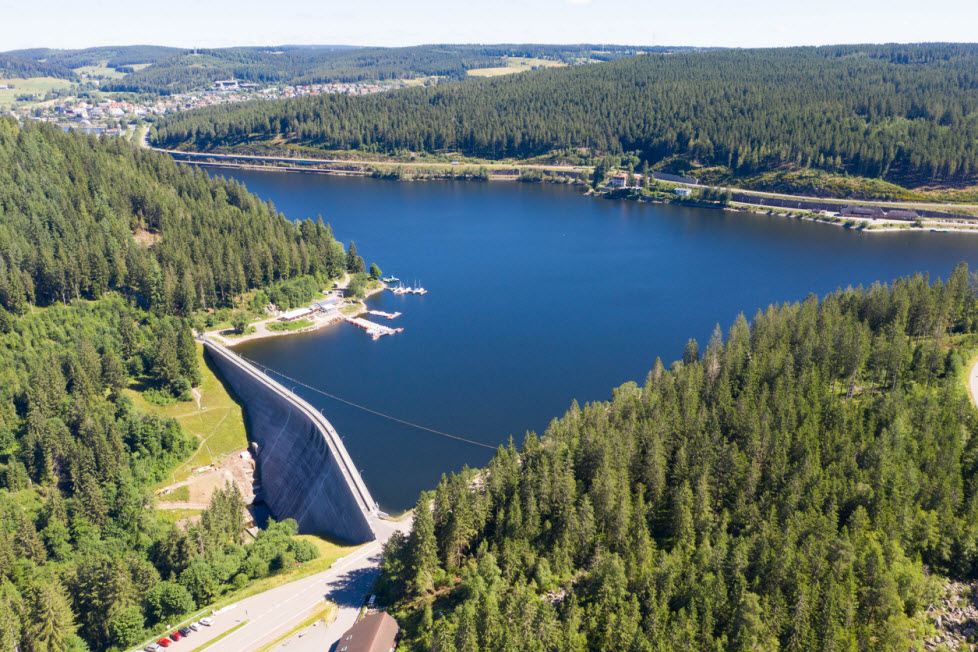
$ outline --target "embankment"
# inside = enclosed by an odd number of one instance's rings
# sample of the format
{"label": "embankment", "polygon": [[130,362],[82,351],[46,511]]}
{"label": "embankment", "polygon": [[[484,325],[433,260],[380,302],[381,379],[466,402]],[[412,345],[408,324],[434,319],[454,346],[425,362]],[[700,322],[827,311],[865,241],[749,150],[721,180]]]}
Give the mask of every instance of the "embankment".
{"label": "embankment", "polygon": [[264,499],[276,519],[294,518],[302,533],[326,533],[353,543],[362,543],[376,538],[372,525],[376,510],[376,505],[337,433],[319,411],[224,347],[205,339],[201,342],[224,378],[244,402],[250,422],[251,438],[258,446],[257,459]]}

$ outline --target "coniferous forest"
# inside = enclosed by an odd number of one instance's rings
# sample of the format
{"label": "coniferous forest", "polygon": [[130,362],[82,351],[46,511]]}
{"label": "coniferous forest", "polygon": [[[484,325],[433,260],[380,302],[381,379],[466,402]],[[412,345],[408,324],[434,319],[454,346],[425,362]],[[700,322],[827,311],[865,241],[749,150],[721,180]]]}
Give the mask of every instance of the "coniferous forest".
{"label": "coniferous forest", "polygon": [[679,159],[686,165],[720,166],[739,176],[787,166],[881,178],[910,186],[973,183],[978,171],[978,46],[963,44],[803,47],[760,50],[728,50],[641,55],[595,65],[539,70],[517,75],[358,97],[334,95],[210,107],[165,118],[156,127],[154,139],[158,146],[205,151],[280,152],[283,144],[314,150],[357,150],[376,153],[449,152],[490,159],[527,158],[551,154],[580,155],[632,154],[652,164]]}
{"label": "coniferous forest", "polygon": [[974,346],[978,317],[978,280],[962,263],[945,283],[918,276],[770,308],[748,321],[741,316],[724,334],[718,326],[704,350],[691,340],[681,359],[666,369],[658,360],[643,384],[629,383],[615,390],[612,401],[573,407],[541,437],[529,433],[522,446],[501,448],[485,470],[455,473],[418,499],[412,534],[388,542],[381,588],[408,631],[408,644],[415,650],[909,650],[923,641],[919,614],[940,595],[941,576],[970,580],[978,576],[978,449],[975,414],[963,385],[961,346]]}
{"label": "coniferous forest", "polygon": [[244,548],[241,496],[232,484],[217,493],[198,524],[184,531],[158,516],[150,489],[198,448],[175,419],[148,414],[136,407],[128,389],[143,384],[158,396],[190,400],[191,387],[200,383],[201,371],[191,325],[204,308],[239,306],[247,289],[287,287],[306,278],[334,278],[346,266],[346,255],[325,224],[308,221],[294,224],[236,184],[220,180],[118,139],[99,139],[31,122],[22,125],[0,118],[0,572],[0,651],[42,652],[121,649],[140,641],[146,629],[209,603],[224,592],[318,555],[313,545],[293,538],[294,520],[272,525]]}

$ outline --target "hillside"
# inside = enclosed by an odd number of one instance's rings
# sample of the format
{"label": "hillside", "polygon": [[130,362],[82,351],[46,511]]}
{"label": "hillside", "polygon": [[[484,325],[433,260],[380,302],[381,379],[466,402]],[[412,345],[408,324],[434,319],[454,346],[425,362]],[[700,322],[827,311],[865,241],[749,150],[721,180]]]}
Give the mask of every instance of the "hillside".
{"label": "hillside", "polygon": [[564,67],[431,88],[408,89],[373,97],[322,96],[275,102],[213,107],[166,118],[157,125],[153,138],[158,146],[206,151],[279,152],[298,149],[306,154],[343,150],[385,154],[409,152],[451,152],[491,160],[548,156],[571,162],[587,162],[606,155],[627,155],[680,172],[703,165],[718,179],[738,178],[778,169],[810,169],[889,180],[908,186],[973,184],[978,170],[978,45],[931,44],[709,51],[635,56],[597,65]]}
{"label": "hillside", "polygon": [[[137,406],[194,405],[192,389],[204,376],[191,331],[241,310],[255,290],[299,283],[318,288],[340,274],[347,261],[343,248],[321,222],[293,223],[235,183],[219,180],[118,139],[99,140],[44,124],[0,119],[0,490],[0,651],[102,650],[129,646],[173,619],[223,595],[318,555],[314,545],[294,539],[294,522],[285,521],[261,534],[255,545],[243,548],[241,497],[233,486],[217,492],[198,524],[184,532],[155,510],[152,490],[195,453],[199,444],[173,415]],[[224,393],[212,382],[208,392]],[[188,406],[178,416],[194,414]]]}
{"label": "hillside", "polygon": [[0,53],[0,79],[9,78],[18,78],[23,79],[41,77],[49,77],[77,81],[78,77],[74,71],[67,67],[56,63],[36,61],[32,59],[17,56],[7,53]]}
{"label": "hillside", "polygon": [[208,88],[216,80],[233,78],[246,82],[265,84],[277,83],[296,84],[393,80],[432,76],[453,79],[465,78],[467,70],[504,66],[506,56],[568,64],[610,60],[643,52],[668,50],[664,48],[621,46],[503,44],[499,45],[429,45],[395,48],[336,46],[311,46],[241,47],[190,50],[153,46],[100,47],[78,50],[60,50],[44,48],[11,51],[0,55],[33,62],[37,65],[76,70],[85,67],[104,67],[127,75],[123,78],[107,80],[100,85],[100,90],[162,94],[179,93]]}
{"label": "hillside", "polygon": [[629,383],[615,390],[612,401],[573,407],[541,437],[529,433],[521,447],[501,448],[485,470],[452,475],[418,499],[411,538],[389,543],[380,592],[407,630],[406,650],[698,650],[918,650],[933,626],[923,611],[943,597],[943,576],[969,581],[978,576],[978,447],[976,414],[963,385],[963,360],[978,342],[978,279],[962,263],[944,283],[917,276],[766,309],[749,322],[741,316],[724,335],[719,326],[703,351],[691,340],[682,358],[667,369],[657,361],[643,384]]}

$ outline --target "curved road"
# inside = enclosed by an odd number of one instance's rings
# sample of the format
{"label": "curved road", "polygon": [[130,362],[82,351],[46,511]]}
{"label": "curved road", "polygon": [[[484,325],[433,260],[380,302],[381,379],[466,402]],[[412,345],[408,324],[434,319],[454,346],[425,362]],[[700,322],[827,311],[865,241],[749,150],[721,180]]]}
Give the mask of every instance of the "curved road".
{"label": "curved road", "polygon": [[407,534],[411,525],[411,518],[396,522],[376,520],[373,525],[378,538],[337,561],[326,571],[270,590],[240,601],[231,609],[213,616],[215,623],[171,645],[166,652],[190,652],[214,640],[240,625],[238,629],[208,647],[208,652],[251,652],[271,643],[288,632],[322,605],[323,598],[336,602],[339,608],[336,620],[328,627],[318,625],[305,630],[280,645],[291,646],[297,641],[309,642],[315,638],[317,652],[327,652],[355,622],[366,597],[379,573],[383,544],[396,530]]}

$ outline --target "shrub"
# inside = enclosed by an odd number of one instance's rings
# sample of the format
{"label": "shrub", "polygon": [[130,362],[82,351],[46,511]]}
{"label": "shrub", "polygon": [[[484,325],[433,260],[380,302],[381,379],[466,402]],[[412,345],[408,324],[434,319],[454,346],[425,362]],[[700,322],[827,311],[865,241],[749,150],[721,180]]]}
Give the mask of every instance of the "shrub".
{"label": "shrub", "polygon": [[156,584],[148,593],[146,599],[148,614],[153,622],[161,622],[172,617],[192,611],[196,606],[193,597],[185,587],[171,582],[164,581]]}
{"label": "shrub", "polygon": [[297,562],[302,563],[310,561],[319,557],[320,555],[318,548],[312,542],[305,540],[293,540],[290,545],[290,550]]}

